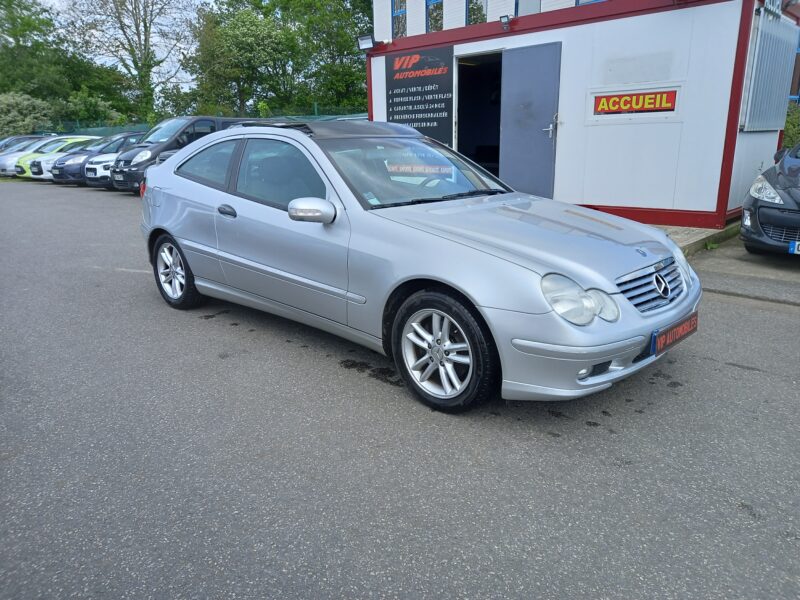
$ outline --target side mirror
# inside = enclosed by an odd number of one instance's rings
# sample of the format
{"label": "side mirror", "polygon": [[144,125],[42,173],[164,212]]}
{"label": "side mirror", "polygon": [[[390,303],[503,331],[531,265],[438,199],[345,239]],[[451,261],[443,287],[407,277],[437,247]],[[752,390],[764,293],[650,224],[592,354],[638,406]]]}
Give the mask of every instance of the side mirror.
{"label": "side mirror", "polygon": [[782,148],[775,153],[774,157],[774,161],[776,164],[782,160],[789,152],[789,148]]}
{"label": "side mirror", "polygon": [[304,198],[298,198],[291,201],[288,206],[288,212],[289,218],[295,221],[300,221],[327,224],[332,223],[336,216],[336,208],[330,201],[319,198],[308,197]]}

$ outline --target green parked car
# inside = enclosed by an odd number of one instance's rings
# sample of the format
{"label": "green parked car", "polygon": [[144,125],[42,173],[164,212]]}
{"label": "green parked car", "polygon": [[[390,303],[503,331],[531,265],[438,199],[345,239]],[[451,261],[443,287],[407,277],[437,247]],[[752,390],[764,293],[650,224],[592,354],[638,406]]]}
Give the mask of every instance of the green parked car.
{"label": "green parked car", "polygon": [[90,140],[97,139],[96,136],[59,136],[46,145],[40,147],[33,152],[28,153],[19,157],[15,165],[15,173],[17,177],[31,178],[32,176],[30,169],[31,162],[46,154],[63,151],[68,147],[72,149],[79,147],[80,143],[85,143]]}

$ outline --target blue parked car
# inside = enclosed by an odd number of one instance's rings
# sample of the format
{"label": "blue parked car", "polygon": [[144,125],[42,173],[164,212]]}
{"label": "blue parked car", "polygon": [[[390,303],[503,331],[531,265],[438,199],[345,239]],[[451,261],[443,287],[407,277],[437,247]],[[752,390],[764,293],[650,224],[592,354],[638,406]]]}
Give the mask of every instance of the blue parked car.
{"label": "blue parked car", "polygon": [[[101,155],[116,154],[136,144],[141,138],[143,134],[139,132],[125,132],[100,139],[90,145],[65,155],[56,160],[52,166],[51,171],[54,183],[74,183],[80,185],[87,185],[86,167],[89,161]],[[108,172],[105,172],[106,182],[108,182]],[[113,160],[109,164],[108,171]]]}

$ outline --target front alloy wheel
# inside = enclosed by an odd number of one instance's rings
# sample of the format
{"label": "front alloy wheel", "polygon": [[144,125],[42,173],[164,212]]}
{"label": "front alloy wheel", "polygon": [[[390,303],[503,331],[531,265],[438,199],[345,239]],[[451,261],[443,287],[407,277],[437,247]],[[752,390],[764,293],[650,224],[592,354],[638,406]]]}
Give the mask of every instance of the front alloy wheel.
{"label": "front alloy wheel", "polygon": [[499,360],[490,332],[478,313],[461,298],[438,290],[422,290],[409,297],[401,306],[396,314],[392,331],[392,349],[398,371],[422,402],[435,409],[447,412],[458,412],[466,410],[495,395],[499,373]]}

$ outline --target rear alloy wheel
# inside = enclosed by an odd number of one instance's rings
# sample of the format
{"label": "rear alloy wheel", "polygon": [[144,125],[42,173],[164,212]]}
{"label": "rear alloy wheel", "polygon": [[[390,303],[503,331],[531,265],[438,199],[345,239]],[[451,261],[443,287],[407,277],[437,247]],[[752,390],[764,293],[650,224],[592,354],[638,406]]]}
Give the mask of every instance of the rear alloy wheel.
{"label": "rear alloy wheel", "polygon": [[159,291],[166,302],[171,306],[178,309],[188,309],[196,306],[201,302],[202,297],[194,285],[194,278],[182,252],[173,238],[168,235],[163,235],[158,238],[154,247],[153,262],[154,273]]}
{"label": "rear alloy wheel", "polygon": [[438,410],[449,412],[461,412],[494,395],[498,361],[491,337],[482,324],[469,309],[458,300],[441,292],[421,291],[408,298],[397,313],[393,330],[393,350],[397,367],[405,381],[424,403]]}

